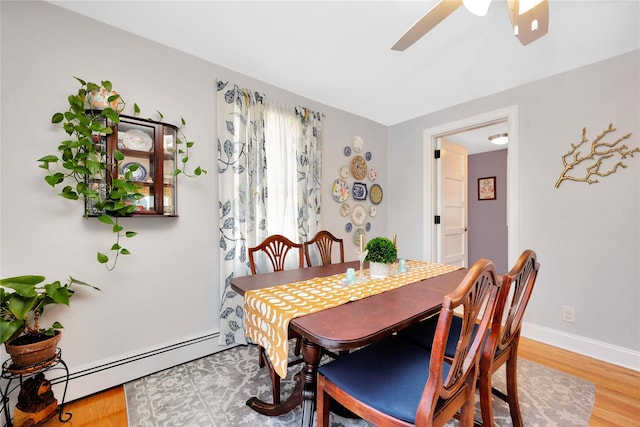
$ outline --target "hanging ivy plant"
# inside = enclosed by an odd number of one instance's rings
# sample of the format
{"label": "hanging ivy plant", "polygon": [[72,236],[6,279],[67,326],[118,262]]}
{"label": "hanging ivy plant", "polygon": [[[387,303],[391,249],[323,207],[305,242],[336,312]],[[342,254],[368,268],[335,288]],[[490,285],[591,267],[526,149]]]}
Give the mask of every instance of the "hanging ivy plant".
{"label": "hanging ivy plant", "polygon": [[[137,236],[136,231],[126,230],[118,223],[120,218],[132,215],[137,207],[130,201],[140,199],[145,196],[138,191],[142,188],[132,175],[136,168],[130,168],[121,176],[111,173],[118,170],[117,164],[126,158],[117,148],[113,150],[113,157],[109,158],[103,145],[98,144],[102,135],[112,135],[114,126],[120,123],[120,114],[126,106],[124,99],[112,89],[111,81],[103,81],[98,84],[75,77],[81,87],[74,93],[67,97],[68,111],[54,113],[51,120],[53,124],[60,125],[68,137],[57,145],[57,154],[51,154],[38,159],[39,166],[47,171],[45,178],[46,183],[54,188],[62,187],[59,196],[69,200],[82,200],[86,206],[91,205],[100,213],[99,221],[110,226],[116,240],[111,247],[112,259],[104,253],[97,252],[97,260],[109,270],[114,270],[120,255],[129,255],[130,251],[122,245],[123,239]],[[186,172],[189,159],[189,150],[195,143],[187,140],[182,130],[186,123],[182,117],[176,140],[179,163],[173,175],[183,174],[188,177],[196,177],[208,172],[198,166],[191,172]],[[99,178],[105,187],[89,184],[89,178]],[[135,114],[141,113],[138,105],[134,104]],[[87,208],[83,216],[88,217]]]}

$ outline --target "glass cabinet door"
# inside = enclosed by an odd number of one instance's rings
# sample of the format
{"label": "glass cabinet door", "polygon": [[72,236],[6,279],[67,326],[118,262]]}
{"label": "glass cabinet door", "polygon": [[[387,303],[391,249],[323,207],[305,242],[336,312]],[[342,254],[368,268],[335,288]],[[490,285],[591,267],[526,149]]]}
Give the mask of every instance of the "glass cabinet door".
{"label": "glass cabinet door", "polygon": [[[124,178],[126,173],[130,173],[131,180],[140,186],[138,192],[144,196],[139,199],[131,196],[128,203],[136,206],[132,216],[177,216],[176,195],[177,178],[174,173],[177,168],[176,146],[177,128],[168,124],[121,115],[119,124],[113,127],[113,132],[110,136],[100,135],[94,136],[94,143],[104,151],[103,161],[109,165],[110,174],[104,176],[88,177],[89,184],[100,194],[100,199],[104,200],[107,186],[114,177]],[[86,207],[88,215],[93,216],[101,215],[90,200]],[[124,156],[123,160],[116,163],[111,162],[116,148]]]}
{"label": "glass cabinet door", "polygon": [[177,167],[176,144],[177,133],[174,127],[165,126],[163,129],[163,170],[162,178],[163,186],[162,194],[163,210],[163,215],[177,215],[177,184],[177,177],[175,174]]}
{"label": "glass cabinet door", "polygon": [[117,164],[117,178],[124,178],[126,172],[130,172],[132,180],[142,187],[137,191],[145,196],[139,199],[131,197],[129,203],[136,206],[134,214],[158,214],[155,197],[157,182],[155,178],[158,167],[155,154],[156,148],[155,140],[159,129],[156,124],[122,119],[117,127],[118,150],[124,155],[124,159]]}

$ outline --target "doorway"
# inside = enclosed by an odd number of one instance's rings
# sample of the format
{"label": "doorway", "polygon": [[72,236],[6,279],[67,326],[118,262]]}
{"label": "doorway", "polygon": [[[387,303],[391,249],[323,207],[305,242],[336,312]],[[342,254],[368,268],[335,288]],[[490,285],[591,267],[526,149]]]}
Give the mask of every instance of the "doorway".
{"label": "doorway", "polygon": [[518,181],[516,164],[517,160],[517,133],[518,113],[517,106],[512,106],[501,110],[498,110],[431,128],[424,130],[424,183],[424,223],[425,237],[423,250],[425,259],[435,262],[441,262],[442,256],[442,249],[439,237],[439,225],[435,224],[435,219],[439,214],[439,191],[434,185],[437,181],[438,168],[433,153],[439,146],[441,138],[448,138],[468,132],[484,128],[493,127],[501,123],[508,129],[509,139],[507,159],[507,251],[508,265],[512,265],[517,257],[518,243],[517,231]]}

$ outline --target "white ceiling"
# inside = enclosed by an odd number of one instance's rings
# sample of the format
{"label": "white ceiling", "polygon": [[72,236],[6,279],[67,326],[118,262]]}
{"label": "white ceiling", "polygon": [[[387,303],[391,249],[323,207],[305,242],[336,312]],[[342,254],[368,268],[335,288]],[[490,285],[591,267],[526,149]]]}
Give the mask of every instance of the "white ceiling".
{"label": "white ceiling", "polygon": [[399,37],[432,7],[437,1],[237,1],[50,1],[57,5],[177,49],[308,98],[386,125],[391,125],[640,48],[640,4],[637,0],[549,1],[549,31],[544,37],[523,47],[513,35],[505,0],[493,0],[486,17],[477,17],[461,7],[415,44],[403,52],[391,51],[391,47]]}

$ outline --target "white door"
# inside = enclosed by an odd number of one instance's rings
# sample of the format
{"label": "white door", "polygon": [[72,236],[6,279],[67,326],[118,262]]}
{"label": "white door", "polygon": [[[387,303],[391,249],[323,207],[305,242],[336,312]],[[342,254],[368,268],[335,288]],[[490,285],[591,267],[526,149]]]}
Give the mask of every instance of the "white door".
{"label": "white door", "polygon": [[436,226],[437,252],[437,262],[464,267],[468,267],[468,245],[467,234],[468,220],[467,148],[439,137],[438,145],[440,152],[440,157],[437,163],[437,211],[440,218],[440,224]]}

